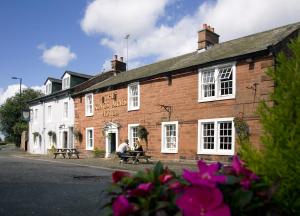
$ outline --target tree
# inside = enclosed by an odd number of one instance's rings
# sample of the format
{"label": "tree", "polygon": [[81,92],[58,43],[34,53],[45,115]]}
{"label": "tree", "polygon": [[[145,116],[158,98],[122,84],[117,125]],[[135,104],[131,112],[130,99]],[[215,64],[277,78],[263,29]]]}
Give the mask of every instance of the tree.
{"label": "tree", "polygon": [[13,142],[18,146],[20,145],[22,131],[26,130],[28,129],[28,125],[26,121],[22,118],[22,115],[21,110],[24,110],[29,108],[27,101],[31,100],[38,97],[42,96],[42,92],[31,89],[24,89],[21,95],[18,93],[14,96],[7,99],[5,103],[0,107],[0,130],[8,141]]}
{"label": "tree", "polygon": [[264,130],[262,137],[263,149],[259,152],[246,146],[248,145],[240,145],[244,148],[241,155],[248,165],[266,179],[270,184],[275,185],[278,181],[278,187],[275,194],[275,198],[282,208],[286,211],[284,215],[299,215],[300,211],[300,184],[300,165],[299,161],[300,149],[300,36],[288,45],[288,52],[279,54],[276,59],[277,63],[275,68],[268,70],[267,74],[274,80],[275,87],[274,91],[271,95],[272,104],[264,102],[261,103],[258,112],[261,118],[261,122]]}

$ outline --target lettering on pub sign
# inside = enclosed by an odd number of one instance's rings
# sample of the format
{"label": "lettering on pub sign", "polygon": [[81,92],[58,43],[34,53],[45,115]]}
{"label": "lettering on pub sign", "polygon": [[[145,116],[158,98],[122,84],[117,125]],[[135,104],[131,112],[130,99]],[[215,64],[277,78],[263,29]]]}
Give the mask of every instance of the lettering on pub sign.
{"label": "lettering on pub sign", "polygon": [[103,112],[102,113],[103,117],[114,117],[119,115],[116,108],[123,106],[127,106],[127,100],[123,98],[118,98],[117,95],[117,91],[116,91],[106,94],[100,98],[100,104],[96,104],[95,109],[95,110],[99,110]]}

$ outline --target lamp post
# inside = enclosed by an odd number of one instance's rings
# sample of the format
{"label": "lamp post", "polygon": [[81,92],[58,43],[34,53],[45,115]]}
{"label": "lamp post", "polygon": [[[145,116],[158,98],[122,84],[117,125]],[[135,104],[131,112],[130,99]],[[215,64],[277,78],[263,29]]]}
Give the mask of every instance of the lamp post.
{"label": "lamp post", "polygon": [[21,99],[22,93],[22,86],[21,88],[22,82],[22,78],[16,77],[10,77],[15,80],[19,80],[20,85],[19,92],[20,95],[19,96],[20,110],[20,118],[22,118],[22,103]]}

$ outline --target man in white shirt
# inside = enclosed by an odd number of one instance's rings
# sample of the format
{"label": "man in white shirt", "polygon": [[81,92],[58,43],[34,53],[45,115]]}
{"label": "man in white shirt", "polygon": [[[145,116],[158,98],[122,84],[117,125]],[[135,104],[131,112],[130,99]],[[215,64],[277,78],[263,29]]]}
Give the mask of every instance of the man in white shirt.
{"label": "man in white shirt", "polygon": [[123,156],[125,156],[127,151],[130,149],[129,146],[129,140],[127,139],[125,139],[124,142],[119,145],[117,150],[116,153],[121,159],[121,161],[123,161],[127,162],[127,158],[125,157]]}

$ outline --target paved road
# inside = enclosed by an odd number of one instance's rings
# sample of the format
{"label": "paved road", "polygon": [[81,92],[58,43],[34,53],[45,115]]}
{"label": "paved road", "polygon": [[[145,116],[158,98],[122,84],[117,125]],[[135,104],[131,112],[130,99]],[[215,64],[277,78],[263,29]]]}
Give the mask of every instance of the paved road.
{"label": "paved road", "polygon": [[[74,216],[79,215],[101,215],[100,210],[100,206],[105,197],[101,191],[105,190],[111,178],[111,171],[97,168],[85,167],[75,165],[20,158],[7,154],[2,150],[0,154],[0,216],[33,215],[53,216],[64,215],[70,215]],[[86,178],[83,176],[98,176],[95,178]],[[80,178],[74,178],[74,176]]]}

